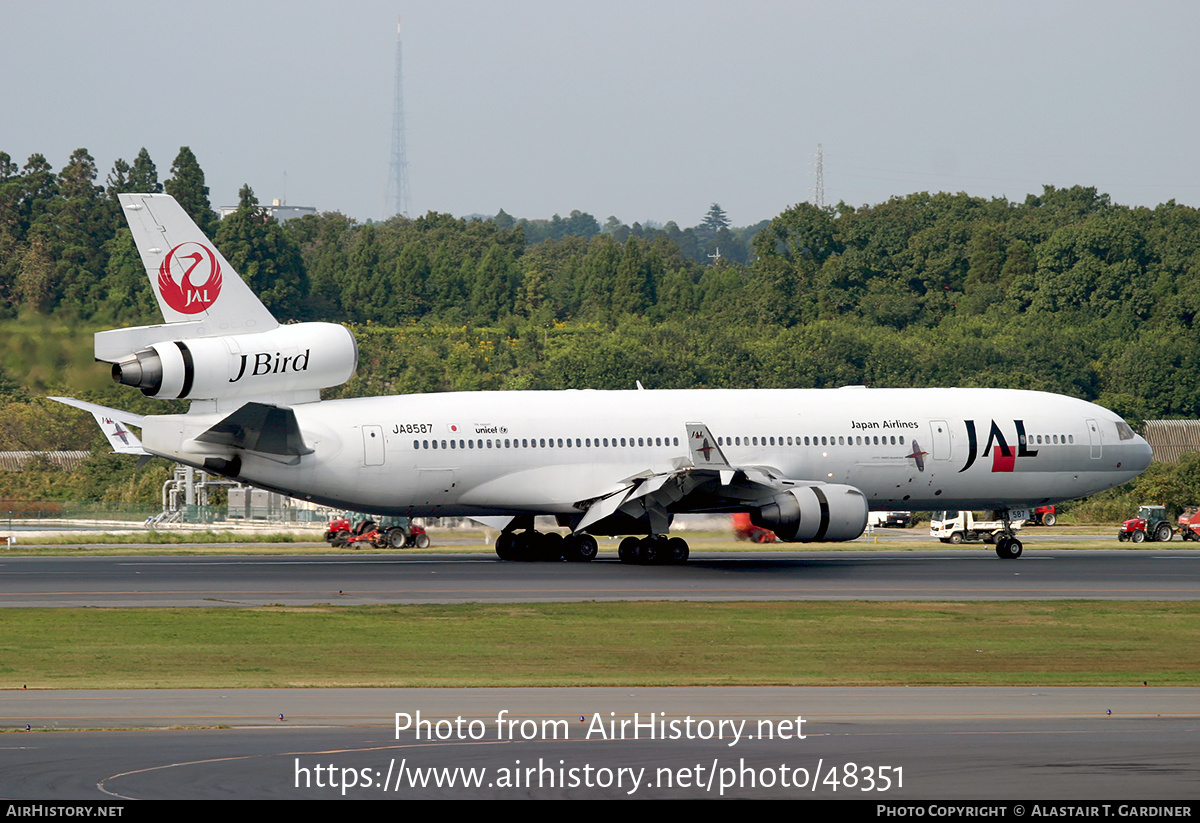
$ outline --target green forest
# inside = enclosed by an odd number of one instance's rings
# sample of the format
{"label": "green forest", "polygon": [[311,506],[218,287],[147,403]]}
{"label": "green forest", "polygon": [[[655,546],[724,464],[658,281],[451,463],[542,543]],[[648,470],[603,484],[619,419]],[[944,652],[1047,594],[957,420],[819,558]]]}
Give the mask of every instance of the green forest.
{"label": "green forest", "polygon": [[[166,192],[175,196],[280,320],[324,320],[348,324],[359,338],[361,357],[357,377],[326,396],[492,389],[683,387],[990,386],[1054,391],[1098,402],[1131,420],[1199,416],[1200,385],[1188,370],[1200,363],[1200,343],[1194,326],[1200,305],[1200,210],[1170,201],[1153,208],[1121,206],[1093,187],[1045,188],[1018,201],[922,191],[869,206],[797,204],[750,227],[733,227],[719,204],[698,204],[696,226],[627,224],[574,210],[566,218],[462,217],[436,213],[364,223],[329,211],[278,223],[265,214],[249,185],[242,187],[236,212],[218,221],[196,156],[184,146],[163,181],[145,148],[129,163],[119,159],[103,181],[88,150],[78,148],[59,172],[39,153],[20,165],[0,151],[0,415],[0,450],[94,448],[91,475],[46,479],[29,472],[0,472],[0,497],[51,496],[74,499],[156,498],[158,483],[136,477],[106,451],[86,416],[40,399],[59,392],[147,413],[170,407],[109,383],[105,366],[91,363],[91,333],[104,328],[161,322],[144,270],[116,202],[119,192]],[[1157,482],[1161,474],[1185,470],[1154,468],[1140,483]]]}

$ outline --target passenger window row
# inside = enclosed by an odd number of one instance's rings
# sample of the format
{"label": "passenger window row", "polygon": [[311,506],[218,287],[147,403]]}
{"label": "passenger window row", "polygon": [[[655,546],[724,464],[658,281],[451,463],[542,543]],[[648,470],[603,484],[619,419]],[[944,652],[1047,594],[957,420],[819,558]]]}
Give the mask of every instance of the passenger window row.
{"label": "passenger window row", "polygon": [[550,448],[591,448],[679,446],[679,437],[627,438],[538,438],[509,439],[429,440],[413,440],[413,449],[449,449],[468,450],[477,449]]}
{"label": "passenger window row", "polygon": [[1027,439],[1029,445],[1073,444],[1074,440],[1072,435],[1028,435],[1022,439],[1022,445],[1026,445],[1025,439]]}
{"label": "passenger window row", "polygon": [[904,435],[873,435],[858,436],[818,436],[758,437],[717,437],[718,445],[752,445],[756,446],[761,445],[815,446],[836,445],[889,445],[905,445]]}

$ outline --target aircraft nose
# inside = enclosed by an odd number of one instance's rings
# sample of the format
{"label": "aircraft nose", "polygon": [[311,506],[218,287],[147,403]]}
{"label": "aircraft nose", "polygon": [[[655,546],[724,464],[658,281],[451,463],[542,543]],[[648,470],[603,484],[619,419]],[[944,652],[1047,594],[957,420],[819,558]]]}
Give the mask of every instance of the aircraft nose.
{"label": "aircraft nose", "polygon": [[1130,466],[1140,472],[1148,468],[1153,458],[1153,452],[1152,448],[1146,440],[1140,436],[1135,436],[1135,443],[1131,446],[1132,453],[1129,460]]}

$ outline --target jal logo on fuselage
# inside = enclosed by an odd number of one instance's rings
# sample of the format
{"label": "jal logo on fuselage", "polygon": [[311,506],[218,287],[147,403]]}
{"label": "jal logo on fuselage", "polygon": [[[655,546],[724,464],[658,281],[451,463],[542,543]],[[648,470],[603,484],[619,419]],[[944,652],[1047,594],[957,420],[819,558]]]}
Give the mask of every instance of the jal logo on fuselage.
{"label": "jal logo on fuselage", "polygon": [[[982,457],[992,456],[991,472],[1014,472],[1017,457],[1036,457],[1039,452],[1027,448],[1028,439],[1026,435],[1023,420],[1013,420],[1016,432],[1016,446],[1010,445],[1003,432],[994,420],[991,420],[987,441],[982,453]],[[966,463],[959,473],[967,471],[976,461],[978,454],[978,437],[974,420],[965,420],[968,438],[968,457]]]}
{"label": "jal logo on fuselage", "polygon": [[199,243],[189,241],[176,246],[169,251],[159,268],[158,289],[164,302],[175,311],[185,314],[195,314],[205,311],[217,300],[221,290],[222,276],[215,252],[209,247]]}
{"label": "jal logo on fuselage", "polygon": [[250,357],[253,357],[253,365],[249,376],[284,373],[290,370],[294,372],[307,371],[311,349],[306,349],[303,354],[283,356],[278,351],[273,355],[267,352],[240,355],[240,366],[237,376],[229,380],[230,383],[236,383],[246,375],[247,367]]}

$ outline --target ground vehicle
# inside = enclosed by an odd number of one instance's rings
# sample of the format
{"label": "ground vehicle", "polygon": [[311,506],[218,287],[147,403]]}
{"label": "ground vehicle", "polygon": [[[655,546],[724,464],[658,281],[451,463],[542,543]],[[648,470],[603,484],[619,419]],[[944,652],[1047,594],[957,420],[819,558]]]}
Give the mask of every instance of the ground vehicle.
{"label": "ground vehicle", "polygon": [[868,525],[873,527],[882,528],[907,528],[911,522],[912,514],[910,511],[870,511],[868,517]]}
{"label": "ground vehicle", "polygon": [[1188,541],[1200,540],[1200,507],[1190,506],[1185,508],[1184,512],[1178,518],[1179,531],[1183,540]]}
{"label": "ground vehicle", "polygon": [[760,527],[753,524],[749,513],[740,512],[732,514],[732,523],[735,536],[740,540],[749,540],[754,543],[762,544],[779,542],[777,536],[771,531]]}
{"label": "ground vehicle", "polygon": [[1050,527],[1055,525],[1057,521],[1056,516],[1056,507],[1052,505],[1047,506],[1039,506],[1032,510],[1032,514],[1030,518],[1026,523],[1027,526],[1033,525]]}
{"label": "ground vehicle", "polygon": [[328,525],[325,537],[326,541],[337,547],[351,546],[357,548],[366,543],[377,548],[427,548],[430,544],[430,540],[423,526],[414,524],[406,518],[385,517],[379,518],[379,522],[367,515],[352,528],[349,514],[345,517],[333,520]]}
{"label": "ground vehicle", "polygon": [[346,516],[332,520],[328,523],[324,538],[328,542],[333,543],[340,536],[348,536],[351,531],[352,526],[349,512]]}
{"label": "ground vehicle", "polygon": [[[930,535],[945,543],[957,544],[979,540],[989,544],[996,544],[997,555],[1004,559],[1014,559],[1020,556],[1022,549],[1020,541],[1006,536],[1006,524],[1004,519],[975,519],[975,512],[949,510],[934,513],[930,526]],[[1007,523],[1014,532],[1024,524],[1023,519]]]}
{"label": "ground vehicle", "polygon": [[1144,505],[1139,508],[1137,516],[1124,522],[1122,529],[1118,534],[1118,541],[1125,542],[1141,543],[1147,540],[1158,542],[1165,542],[1172,539],[1174,530],[1167,516],[1165,507],[1161,505]]}

